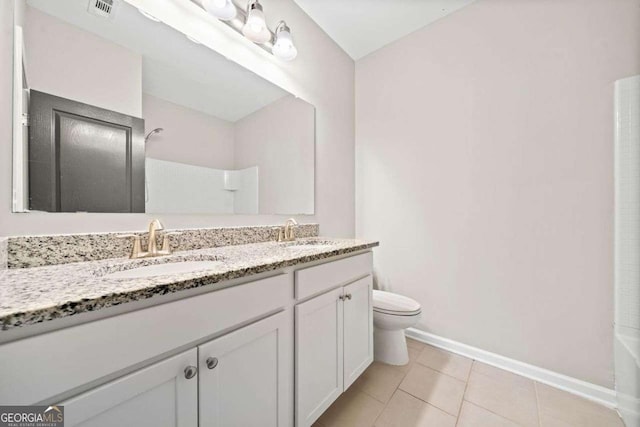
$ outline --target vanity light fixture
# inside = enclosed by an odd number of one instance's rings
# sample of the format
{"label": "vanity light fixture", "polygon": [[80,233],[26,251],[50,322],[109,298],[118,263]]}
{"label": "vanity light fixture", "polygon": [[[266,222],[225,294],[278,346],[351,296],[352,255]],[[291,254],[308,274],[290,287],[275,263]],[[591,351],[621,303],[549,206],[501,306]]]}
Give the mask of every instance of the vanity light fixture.
{"label": "vanity light fixture", "polygon": [[297,55],[297,50],[293,42],[290,29],[284,21],[280,21],[275,31],[275,41],[272,50],[274,55],[280,59],[287,61],[293,60]]}
{"label": "vanity light fixture", "polygon": [[263,7],[259,0],[249,0],[245,8],[239,5],[239,0],[192,0],[207,12],[264,49],[271,53],[280,60],[290,61],[296,58],[298,52],[294,44],[290,29],[284,21],[279,22],[274,33],[270,30],[266,22]]}
{"label": "vanity light fixture", "polygon": [[237,10],[235,6],[231,0],[204,0],[203,5],[206,11],[213,16],[221,20],[226,21],[232,20],[237,14]]}
{"label": "vanity light fixture", "polygon": [[267,27],[262,6],[258,0],[252,0],[248,3],[245,23],[242,30],[243,35],[255,43],[263,44],[272,39],[272,35]]}

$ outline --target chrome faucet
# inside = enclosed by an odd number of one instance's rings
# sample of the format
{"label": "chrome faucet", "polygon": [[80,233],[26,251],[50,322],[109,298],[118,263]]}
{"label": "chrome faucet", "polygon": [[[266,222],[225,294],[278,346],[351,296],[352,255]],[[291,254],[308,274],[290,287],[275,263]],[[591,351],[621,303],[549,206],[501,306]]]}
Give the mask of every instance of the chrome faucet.
{"label": "chrome faucet", "polygon": [[163,233],[163,243],[161,249],[158,249],[157,244],[157,238],[158,232],[164,230],[164,227],[158,219],[153,219],[149,225],[148,240],[148,246],[147,251],[142,251],[141,236],[137,234],[128,234],[116,236],[119,238],[133,238],[134,240],[132,250],[130,255],[130,259],[136,259],[160,256],[171,255],[172,251],[170,245],[170,236],[182,234],[177,232]]}
{"label": "chrome faucet", "polygon": [[279,230],[278,238],[278,242],[292,241],[295,240],[294,229],[293,227],[298,225],[295,219],[289,218],[285,223],[284,227]]}

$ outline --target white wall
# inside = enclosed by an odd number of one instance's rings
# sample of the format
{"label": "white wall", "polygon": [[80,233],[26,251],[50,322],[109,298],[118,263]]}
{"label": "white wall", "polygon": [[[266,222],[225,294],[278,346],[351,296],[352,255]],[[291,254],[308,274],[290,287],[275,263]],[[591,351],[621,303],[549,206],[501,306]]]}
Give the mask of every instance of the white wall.
{"label": "white wall", "polygon": [[[142,60],[140,55],[91,33],[84,31],[27,5],[25,9],[25,58],[28,88],[141,118],[142,72]],[[11,65],[10,57],[3,56],[6,60]],[[3,101],[7,103],[10,98]]]}
{"label": "white wall", "polygon": [[[285,19],[291,27],[300,52],[298,58],[290,63],[283,63],[212,18],[190,1],[127,0],[134,5],[140,7],[173,26],[186,32],[223,55],[306,100],[316,107],[316,150],[315,215],[296,217],[301,222],[320,222],[322,235],[353,236],[354,230],[354,62],[291,0],[282,0],[265,5],[269,24],[273,28],[279,19]],[[11,147],[12,37],[13,7],[11,1],[1,1],[0,7],[0,235],[8,235],[133,230],[142,230],[152,216],[143,214],[49,214],[43,213],[11,214]],[[168,227],[192,227],[282,223],[287,216],[263,215],[161,215]]]}
{"label": "white wall", "polygon": [[514,1],[480,0],[356,62],[357,235],[381,240],[375,263],[378,285],[417,299],[424,306],[420,329],[609,388],[613,387],[613,81],[640,72],[640,0],[610,0]]}
{"label": "white wall", "polygon": [[207,114],[169,102],[147,94],[142,94],[142,111],[145,122],[145,134],[156,128],[164,128],[162,132],[151,136],[146,146],[147,157],[174,162],[219,169],[234,169],[234,124]]}
{"label": "white wall", "polygon": [[287,96],[235,122],[235,169],[241,169],[259,165],[259,213],[284,213],[289,212],[304,213],[313,212],[314,150],[314,134],[308,131],[314,127],[314,117],[313,106],[292,96]]}

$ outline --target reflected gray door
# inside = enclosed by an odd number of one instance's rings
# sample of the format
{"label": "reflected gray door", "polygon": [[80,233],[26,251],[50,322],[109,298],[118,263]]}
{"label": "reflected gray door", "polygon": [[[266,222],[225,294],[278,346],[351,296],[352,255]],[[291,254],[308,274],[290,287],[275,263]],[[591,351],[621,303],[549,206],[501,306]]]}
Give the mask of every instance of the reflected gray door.
{"label": "reflected gray door", "polygon": [[145,212],[144,190],[145,149],[144,144],[144,120],[71,100],[32,90],[29,108],[30,121],[29,138],[29,193],[30,209],[54,212]]}

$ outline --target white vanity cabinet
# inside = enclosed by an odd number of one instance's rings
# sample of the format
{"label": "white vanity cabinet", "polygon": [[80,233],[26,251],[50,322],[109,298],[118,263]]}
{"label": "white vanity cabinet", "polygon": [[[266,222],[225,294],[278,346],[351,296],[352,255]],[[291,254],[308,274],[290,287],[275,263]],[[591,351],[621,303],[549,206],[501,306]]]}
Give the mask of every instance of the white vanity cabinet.
{"label": "white vanity cabinet", "polygon": [[65,425],[87,427],[130,426],[159,427],[275,427],[310,426],[355,380],[373,360],[372,285],[372,253],[364,253],[328,260],[306,268],[290,268],[246,282],[199,294],[5,343],[0,345],[0,403],[12,405],[37,404],[60,404],[65,406]]}
{"label": "white vanity cabinet", "polygon": [[296,289],[298,295],[306,295],[305,290],[312,289],[316,291],[325,288],[332,289],[299,304],[295,307],[296,347],[296,427],[311,426],[317,419],[357,378],[369,365],[373,360],[373,332],[371,254],[367,253],[353,257],[296,272]]}
{"label": "white vanity cabinet", "polygon": [[266,427],[293,426],[292,364],[293,348],[291,311],[285,311],[199,346],[199,418],[201,427],[254,426]]}
{"label": "white vanity cabinet", "polygon": [[197,413],[198,403],[197,349],[191,349],[92,390],[62,403],[65,411],[65,427],[102,427],[125,426],[148,427],[197,427],[198,423]]}

